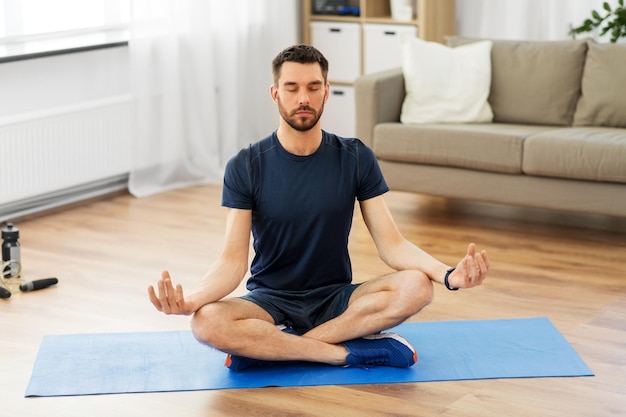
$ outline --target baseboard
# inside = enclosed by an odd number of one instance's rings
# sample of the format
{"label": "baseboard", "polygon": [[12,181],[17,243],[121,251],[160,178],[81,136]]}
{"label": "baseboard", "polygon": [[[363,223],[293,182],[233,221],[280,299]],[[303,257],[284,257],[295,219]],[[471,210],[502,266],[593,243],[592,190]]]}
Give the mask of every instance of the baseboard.
{"label": "baseboard", "polygon": [[120,175],[71,187],[37,196],[0,205],[0,222],[15,221],[30,217],[59,208],[116,193],[127,190],[129,173]]}

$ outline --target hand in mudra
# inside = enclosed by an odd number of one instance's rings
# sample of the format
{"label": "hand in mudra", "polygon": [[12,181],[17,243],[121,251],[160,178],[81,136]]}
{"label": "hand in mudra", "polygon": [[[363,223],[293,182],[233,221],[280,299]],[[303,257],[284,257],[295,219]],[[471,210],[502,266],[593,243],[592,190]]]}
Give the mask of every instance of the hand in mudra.
{"label": "hand in mudra", "polygon": [[189,315],[193,313],[184,297],[182,286],[179,284],[174,287],[170,275],[168,271],[163,271],[160,279],[157,284],[158,292],[158,296],[152,284],[148,288],[149,297],[152,304],[160,311],[166,314]]}
{"label": "hand in mudra", "polygon": [[467,253],[463,259],[458,263],[455,270],[450,274],[448,283],[449,282],[451,288],[470,288],[482,284],[487,275],[490,264],[486,251],[477,252],[475,243],[470,243],[468,247]]}

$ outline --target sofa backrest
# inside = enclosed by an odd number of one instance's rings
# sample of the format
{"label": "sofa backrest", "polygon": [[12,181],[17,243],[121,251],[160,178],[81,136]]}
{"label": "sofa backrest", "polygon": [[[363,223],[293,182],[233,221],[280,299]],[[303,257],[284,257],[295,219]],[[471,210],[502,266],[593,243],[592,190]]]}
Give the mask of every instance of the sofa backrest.
{"label": "sofa backrest", "polygon": [[[517,41],[493,40],[492,55],[492,79],[489,100],[494,116],[493,122],[567,126],[572,125],[577,103],[581,93],[581,82],[588,46],[585,40],[549,41]],[[452,47],[474,42],[479,39],[462,37],[450,37],[447,42]]]}
{"label": "sofa backrest", "polygon": [[582,79],[582,94],[579,100],[574,117],[574,126],[601,126],[626,128],[626,43],[609,44],[601,44],[590,41]]}

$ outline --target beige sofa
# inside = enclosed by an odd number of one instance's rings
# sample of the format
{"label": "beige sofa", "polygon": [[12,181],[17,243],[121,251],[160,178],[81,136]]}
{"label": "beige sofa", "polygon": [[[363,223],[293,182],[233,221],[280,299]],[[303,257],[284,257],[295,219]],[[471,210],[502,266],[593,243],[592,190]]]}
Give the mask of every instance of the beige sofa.
{"label": "beige sofa", "polygon": [[[373,149],[391,189],[446,197],[551,209],[626,217],[626,69],[626,44],[600,44],[584,41],[494,41],[491,54],[491,87],[488,100],[494,115],[492,123],[420,124],[404,124],[400,122],[405,86],[402,68],[360,77],[355,84],[357,136]],[[453,47],[473,40],[453,37],[449,42]]]}

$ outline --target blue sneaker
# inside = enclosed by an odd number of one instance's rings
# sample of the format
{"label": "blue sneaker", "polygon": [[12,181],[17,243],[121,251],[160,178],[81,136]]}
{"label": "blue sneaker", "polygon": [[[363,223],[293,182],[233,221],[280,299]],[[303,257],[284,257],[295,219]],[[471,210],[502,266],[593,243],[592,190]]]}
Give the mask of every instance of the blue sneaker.
{"label": "blue sneaker", "polygon": [[[233,371],[241,371],[253,367],[264,366],[273,364],[276,361],[269,361],[250,358],[234,355],[228,354],[224,365]],[[282,331],[290,334],[299,335],[295,330],[289,327],[282,325],[275,326]]]}
{"label": "blue sneaker", "polygon": [[379,333],[348,341],[343,344],[350,351],[346,358],[346,365],[354,367],[383,366],[387,366],[404,368],[412,366],[417,360],[417,354],[415,350],[409,342],[401,336],[394,333]]}

